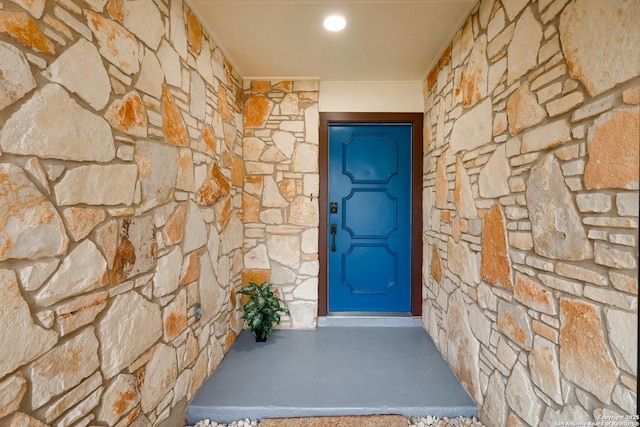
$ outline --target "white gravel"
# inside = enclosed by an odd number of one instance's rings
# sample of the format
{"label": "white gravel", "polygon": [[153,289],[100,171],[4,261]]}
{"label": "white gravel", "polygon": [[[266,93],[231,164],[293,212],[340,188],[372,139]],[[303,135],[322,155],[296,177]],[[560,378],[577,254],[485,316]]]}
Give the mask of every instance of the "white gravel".
{"label": "white gravel", "polygon": [[[407,418],[408,427],[486,427],[482,423],[475,418],[459,417],[451,418],[445,417],[441,418],[428,415],[430,416]],[[207,419],[196,422],[195,426],[189,426],[192,427],[260,427],[261,423],[257,420],[251,420],[247,419],[234,421],[228,424],[220,423]]]}

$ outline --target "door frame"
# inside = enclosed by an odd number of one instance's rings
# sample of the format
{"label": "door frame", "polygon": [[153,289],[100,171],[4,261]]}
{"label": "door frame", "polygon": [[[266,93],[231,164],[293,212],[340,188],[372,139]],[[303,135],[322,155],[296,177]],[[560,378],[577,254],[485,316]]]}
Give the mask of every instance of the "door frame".
{"label": "door frame", "polygon": [[328,315],[328,239],[327,235],[328,219],[328,181],[329,175],[328,136],[329,126],[333,124],[366,123],[373,124],[396,123],[406,123],[412,125],[411,159],[412,166],[411,177],[411,283],[411,315],[420,317],[422,312],[422,188],[423,160],[422,156],[423,134],[423,113],[376,113],[320,112],[319,141],[319,233],[318,237],[320,265],[318,291],[318,316],[324,316]]}

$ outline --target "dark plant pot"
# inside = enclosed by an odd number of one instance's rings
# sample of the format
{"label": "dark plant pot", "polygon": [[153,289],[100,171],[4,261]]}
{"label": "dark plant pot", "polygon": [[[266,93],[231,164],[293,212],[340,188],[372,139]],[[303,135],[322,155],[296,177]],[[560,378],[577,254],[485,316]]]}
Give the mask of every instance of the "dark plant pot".
{"label": "dark plant pot", "polygon": [[255,337],[255,341],[258,342],[265,342],[267,341],[267,337],[263,337],[262,335],[256,335]]}

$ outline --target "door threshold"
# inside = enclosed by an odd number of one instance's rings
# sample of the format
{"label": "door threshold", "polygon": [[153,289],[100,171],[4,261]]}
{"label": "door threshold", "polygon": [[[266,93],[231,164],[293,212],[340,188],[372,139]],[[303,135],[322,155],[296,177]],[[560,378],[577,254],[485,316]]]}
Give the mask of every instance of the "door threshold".
{"label": "door threshold", "polygon": [[333,312],[326,316],[319,316],[317,323],[318,327],[422,327],[422,317],[413,317],[410,313],[368,312]]}

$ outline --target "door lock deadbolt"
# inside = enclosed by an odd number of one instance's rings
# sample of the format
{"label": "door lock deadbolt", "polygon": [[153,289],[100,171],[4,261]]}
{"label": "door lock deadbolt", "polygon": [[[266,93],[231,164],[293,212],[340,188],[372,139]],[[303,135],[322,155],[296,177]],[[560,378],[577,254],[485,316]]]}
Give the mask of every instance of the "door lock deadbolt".
{"label": "door lock deadbolt", "polygon": [[336,203],[330,203],[330,213],[333,214],[337,214],[338,212],[338,204]]}

